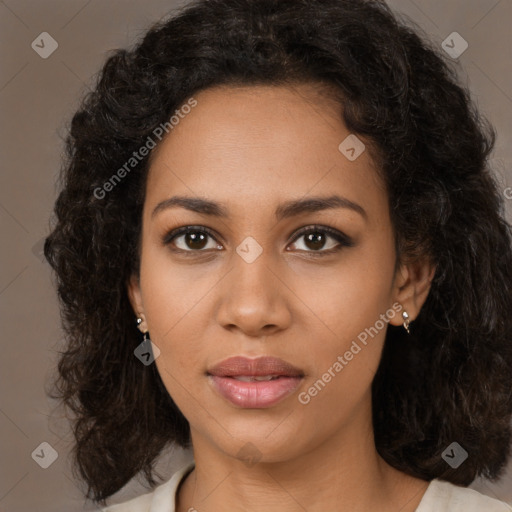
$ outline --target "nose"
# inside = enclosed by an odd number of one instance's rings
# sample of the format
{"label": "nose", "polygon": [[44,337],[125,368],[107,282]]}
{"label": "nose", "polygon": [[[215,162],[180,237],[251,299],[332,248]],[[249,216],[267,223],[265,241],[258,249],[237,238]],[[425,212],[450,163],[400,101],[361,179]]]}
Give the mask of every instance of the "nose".
{"label": "nose", "polygon": [[224,278],[221,285],[217,290],[219,303],[216,312],[218,324],[231,331],[239,330],[247,336],[256,337],[269,335],[273,333],[287,328],[291,320],[291,314],[289,300],[291,292],[285,283],[282,274],[266,255],[265,251],[254,261],[249,263],[235,253],[233,260],[234,267]]}

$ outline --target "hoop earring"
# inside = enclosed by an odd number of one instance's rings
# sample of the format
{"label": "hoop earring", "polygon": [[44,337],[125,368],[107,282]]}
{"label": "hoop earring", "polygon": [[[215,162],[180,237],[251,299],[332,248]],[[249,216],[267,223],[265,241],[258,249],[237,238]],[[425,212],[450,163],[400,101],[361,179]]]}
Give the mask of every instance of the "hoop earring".
{"label": "hoop earring", "polygon": [[403,320],[403,326],[406,330],[408,334],[410,334],[410,330],[409,325],[410,325],[410,321],[408,313],[404,310],[402,313]]}

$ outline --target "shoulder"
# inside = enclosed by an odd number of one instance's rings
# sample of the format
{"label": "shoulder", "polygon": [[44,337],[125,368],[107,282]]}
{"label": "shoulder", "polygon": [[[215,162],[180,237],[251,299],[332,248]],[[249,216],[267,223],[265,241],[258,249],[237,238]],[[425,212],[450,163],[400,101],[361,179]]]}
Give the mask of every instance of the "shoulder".
{"label": "shoulder", "polygon": [[112,505],[101,509],[101,512],[150,512],[151,503],[154,496],[154,490],[153,492],[142,495],[123,503],[117,504]]}
{"label": "shoulder", "polygon": [[111,505],[101,509],[101,512],[175,512],[175,502],[176,492],[181,482],[194,467],[194,462],[192,461],[183,466],[173,475],[171,479],[155,488],[153,491],[137,497],[123,503]]}
{"label": "shoulder", "polygon": [[419,505],[415,512],[512,512],[512,506],[493,498],[484,495],[475,490],[465,487],[458,486],[442,480],[435,479],[432,480]]}

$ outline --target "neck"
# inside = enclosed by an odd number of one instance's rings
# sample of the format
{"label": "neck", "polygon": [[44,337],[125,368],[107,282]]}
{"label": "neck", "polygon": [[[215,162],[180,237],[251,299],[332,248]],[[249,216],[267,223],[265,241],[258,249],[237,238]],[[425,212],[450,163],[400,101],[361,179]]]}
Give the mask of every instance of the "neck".
{"label": "neck", "polygon": [[192,432],[194,450],[195,468],[180,488],[177,499],[177,512],[196,510],[200,512],[217,512],[221,510],[242,510],[249,512],[265,510],[269,512],[286,512],[338,510],[365,511],[370,510],[411,512],[415,510],[428,486],[428,482],[411,477],[392,468],[378,454],[375,447],[371,421],[363,429],[360,422],[353,422],[318,446],[284,460],[251,462],[222,452],[196,431]]}

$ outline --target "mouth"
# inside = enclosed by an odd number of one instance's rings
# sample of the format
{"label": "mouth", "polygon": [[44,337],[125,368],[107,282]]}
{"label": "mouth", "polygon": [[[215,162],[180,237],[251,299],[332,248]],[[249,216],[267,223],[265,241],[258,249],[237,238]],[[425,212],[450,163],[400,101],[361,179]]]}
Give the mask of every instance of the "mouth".
{"label": "mouth", "polygon": [[268,381],[277,379],[284,376],[279,375],[269,376],[249,376],[241,375],[239,376],[226,376],[224,377],[232,378],[239,381],[245,382],[264,381]]}
{"label": "mouth", "polygon": [[287,362],[277,358],[269,357],[263,357],[252,359],[240,356],[227,359],[207,371],[209,381],[216,393],[217,393],[232,404],[244,408],[265,408],[276,404],[295,391],[304,377],[304,372]]}

